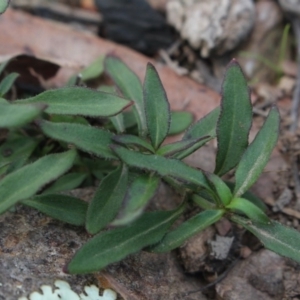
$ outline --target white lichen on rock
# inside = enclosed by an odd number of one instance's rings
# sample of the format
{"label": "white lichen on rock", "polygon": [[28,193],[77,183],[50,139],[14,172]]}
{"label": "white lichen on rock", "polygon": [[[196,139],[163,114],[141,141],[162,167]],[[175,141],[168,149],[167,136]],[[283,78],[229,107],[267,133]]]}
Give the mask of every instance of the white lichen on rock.
{"label": "white lichen on rock", "polygon": [[29,298],[25,297],[20,298],[17,300],[116,300],[117,295],[114,291],[109,289],[105,289],[102,296],[99,295],[99,288],[94,285],[90,286],[86,286],[84,289],[86,294],[82,293],[79,295],[73,291],[68,283],[64,281],[60,280],[56,280],[54,284],[57,287],[54,291],[51,286],[44,285],[40,287],[42,294],[38,292],[34,292],[30,294]]}
{"label": "white lichen on rock", "polygon": [[180,33],[182,38],[187,40],[194,49],[199,49],[202,56],[207,57],[213,49],[218,54],[222,54],[235,48],[249,33],[254,25],[255,17],[255,7],[252,0],[170,0],[167,5],[167,14],[168,22],[176,28]]}

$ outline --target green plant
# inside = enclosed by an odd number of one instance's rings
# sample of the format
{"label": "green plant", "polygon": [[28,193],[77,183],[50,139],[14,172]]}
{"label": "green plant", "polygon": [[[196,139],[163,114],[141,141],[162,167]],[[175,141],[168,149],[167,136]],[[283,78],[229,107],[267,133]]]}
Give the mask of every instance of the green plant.
{"label": "green plant", "polygon": [[[234,59],[228,66],[223,83],[221,106],[188,128],[180,141],[170,144],[163,143],[169,133],[183,129],[191,122],[191,116],[186,113],[171,113],[166,94],[155,68],[148,63],[143,86],[135,74],[120,60],[112,55],[104,60],[104,68],[119,89],[103,86],[99,91],[78,87],[69,87],[45,92],[34,97],[10,103],[3,99],[0,103],[0,126],[9,128],[8,138],[0,147],[1,153],[0,162],[3,178],[0,182],[0,213],[4,212],[16,203],[31,206],[55,218],[76,225],[83,225],[94,237],[79,250],[65,269],[71,273],[86,273],[96,271],[141,249],[156,252],[169,251],[178,247],[187,239],[225,216],[247,229],[257,236],[267,248],[300,262],[299,232],[289,228],[269,219],[265,212],[265,205],[248,191],[263,170],[277,141],[280,121],[278,110],[273,106],[264,124],[252,143],[248,145],[248,137],[252,121],[252,107],[246,81],[238,64]],[[181,161],[213,138],[217,138],[218,146],[215,171],[210,173],[191,167]],[[154,196],[162,179],[182,195],[182,203],[175,210],[145,212],[148,203]],[[93,198],[88,204],[79,199],[59,193],[61,191],[91,184],[95,178],[101,181]],[[170,229],[172,225],[187,209],[187,202],[201,207],[202,211],[174,229]],[[220,177],[235,168],[235,182],[226,182]],[[59,177],[55,183],[43,189],[43,185]],[[34,138],[23,133],[35,133]],[[103,231],[109,224],[113,229]],[[185,126],[178,128],[181,119]],[[9,155],[4,155],[8,149],[12,151]],[[79,81],[73,76],[73,82]]]}
{"label": "green plant", "polygon": [[0,14],[4,13],[8,7],[9,6],[9,2],[11,1],[8,0],[1,0],[0,3]]}

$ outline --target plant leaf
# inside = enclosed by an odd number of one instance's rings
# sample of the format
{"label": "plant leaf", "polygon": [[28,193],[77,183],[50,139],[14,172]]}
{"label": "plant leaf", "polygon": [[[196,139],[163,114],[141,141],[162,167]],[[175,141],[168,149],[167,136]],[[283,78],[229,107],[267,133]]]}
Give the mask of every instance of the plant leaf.
{"label": "plant leaf", "polygon": [[170,126],[169,130],[168,135],[175,135],[180,133],[187,129],[191,124],[192,123],[194,118],[192,114],[190,112],[184,111],[172,111],[171,114]]}
{"label": "plant leaf", "polygon": [[65,173],[72,166],[76,156],[76,151],[72,150],[63,153],[47,155],[31,164],[27,165],[8,175],[0,181],[0,213],[2,213],[20,200],[24,200],[32,196],[46,184]]}
{"label": "plant leaf", "polygon": [[43,120],[39,122],[40,127],[44,134],[56,140],[62,141],[67,143],[71,143],[83,151],[94,154],[101,157],[109,159],[114,159],[116,157],[109,147],[111,143],[112,134],[109,132],[102,129],[84,125],[80,124],[70,123],[54,123]]}
{"label": "plant leaf", "polygon": [[105,56],[101,55],[88,66],[80,72],[82,81],[86,81],[97,78],[103,73],[104,69],[104,57]]}
{"label": "plant leaf", "polygon": [[112,145],[111,147],[115,153],[119,156],[122,161],[129,165],[129,166],[154,172],[158,173],[161,177],[168,176],[174,177],[180,180],[190,182],[210,190],[210,188],[205,177],[202,172],[191,167],[187,165],[182,162],[175,159],[165,158],[161,156],[148,154],[143,154],[136,152],[128,150],[126,148],[116,145]]}
{"label": "plant leaf", "polygon": [[127,166],[124,165],[119,167],[114,171],[107,175],[101,182],[90,204],[87,212],[86,227],[87,231],[92,234],[95,234],[105,227],[105,226],[115,218],[122,204],[127,189],[128,177],[128,171]]}
{"label": "plant leaf", "polygon": [[135,106],[134,104],[133,109],[138,125],[140,136],[144,137],[147,133],[147,129],[145,112],[143,96],[143,92],[142,85],[139,79],[133,71],[117,57],[111,55],[106,57],[105,62],[105,69],[109,75],[118,87],[124,96],[125,97],[135,102]]}
{"label": "plant leaf", "polygon": [[277,222],[273,221],[269,221],[269,223],[264,223],[254,222],[239,216],[235,215],[231,217],[231,220],[241,225],[254,234],[263,244],[266,248],[273,251],[278,254],[292,259],[299,263],[300,263],[300,247],[299,243],[300,239],[300,233],[292,228],[286,227]]}
{"label": "plant leaf", "polygon": [[256,136],[254,140],[245,152],[238,166],[236,171],[235,176],[236,183],[234,191],[234,197],[238,197],[247,191],[250,187],[258,178],[266,165],[277,142],[279,133],[279,128],[280,118],[279,113],[277,108],[273,107],[270,111],[268,116],[263,126]]}
{"label": "plant leaf", "polygon": [[215,137],[216,135],[216,127],[220,112],[220,109],[221,108],[217,107],[204,117],[202,118],[194,124],[190,126],[183,136],[183,140],[198,138],[202,136],[208,136]]}
{"label": "plant leaf", "polygon": [[216,204],[214,200],[215,199],[209,199],[212,197],[208,197],[208,195],[204,193],[202,189],[201,193],[195,194],[192,195],[192,199],[194,203],[195,203],[203,209],[207,210],[216,209]]}
{"label": "plant leaf", "polygon": [[73,116],[65,115],[51,115],[49,119],[51,122],[58,123],[74,123],[86,125],[90,125],[88,121],[83,117],[74,115]]}
{"label": "plant leaf", "polygon": [[219,220],[224,215],[225,211],[223,210],[205,210],[184,222],[175,229],[166,234],[160,242],[152,247],[148,248],[152,252],[165,252],[170,251],[180,246],[189,238],[213,224]]}
{"label": "plant leaf", "polygon": [[115,115],[119,113],[126,108],[133,104],[132,102],[115,95],[110,94],[82,87],[67,87],[58,89],[46,91],[34,97],[16,101],[14,102],[19,104],[34,103],[44,103],[48,105],[46,112],[50,114],[82,115],[92,117],[107,117]]}
{"label": "plant leaf", "polygon": [[219,200],[220,203],[222,203],[222,205],[226,206],[231,202],[232,198],[232,193],[230,189],[222,179],[216,175],[207,173],[206,175],[208,179],[208,180],[211,184],[213,190],[217,196]]}
{"label": "plant leaf", "polygon": [[223,83],[222,90],[221,110],[217,127],[217,134],[218,148],[216,158],[216,164],[215,173],[220,176],[226,173],[237,165],[243,153],[248,145],[248,137],[252,121],[252,108],[249,90],[247,86],[247,82],[238,63],[234,60],[232,60],[227,69]]}
{"label": "plant leaf", "polygon": [[146,118],[147,126],[150,138],[154,149],[158,149],[161,144],[164,140],[168,134],[170,125],[171,117],[169,103],[167,98],[166,93],[157,72],[152,64],[148,63],[147,68],[143,89],[143,93],[145,105]]}
{"label": "plant leaf", "polygon": [[125,207],[119,214],[119,216],[115,219],[111,225],[117,226],[124,225],[130,223],[136,219],[141,215],[148,203],[154,196],[158,188],[160,183],[160,179],[156,176],[152,174],[144,174],[134,179],[134,180],[129,187],[126,194],[124,201]]}
{"label": "plant leaf", "polygon": [[42,195],[36,196],[30,199],[22,201],[22,204],[32,207],[47,215],[51,217],[70,224],[80,226],[84,225],[88,204],[82,200],[77,198],[65,195],[57,194],[48,194],[46,195]]}
{"label": "plant leaf", "polygon": [[76,188],[80,186],[87,176],[87,174],[83,173],[78,173],[72,172],[74,173],[69,173],[65,175],[64,175],[55,181],[50,187],[43,191],[43,195],[47,194],[51,194],[59,192],[71,190]]}
{"label": "plant leaf", "polygon": [[[21,159],[19,158],[24,158],[25,160],[30,157],[31,154],[34,150],[38,144],[40,142],[36,139],[35,139],[25,136],[20,136],[12,137],[8,136],[7,140],[0,146],[0,164],[5,163],[10,163],[14,161]],[[1,171],[0,174],[2,174]]]}
{"label": "plant leaf", "polygon": [[8,104],[0,103],[0,128],[12,128],[19,127],[31,122],[32,121],[38,117],[46,107],[45,105],[24,105]]}
{"label": "plant leaf", "polygon": [[128,135],[124,134],[122,135],[117,135],[113,137],[113,140],[118,143],[121,144],[128,146],[136,146],[139,148],[150,151],[150,152],[154,153],[154,150],[151,144],[139,137],[134,135]]}
{"label": "plant leaf", "polygon": [[19,74],[17,73],[10,73],[10,74],[4,77],[0,83],[0,97],[2,97],[10,90],[13,85],[15,81],[19,76]]}
{"label": "plant leaf", "polygon": [[[117,132],[120,133],[124,132],[125,130],[124,120],[123,113],[120,113],[112,117],[110,117],[110,120],[114,126]],[[114,86],[110,86],[104,85],[97,89],[100,91],[118,95]]]}
{"label": "plant leaf", "polygon": [[165,145],[159,148],[157,152],[157,154],[167,157],[172,157],[176,158],[181,159],[189,155],[198,149],[203,145],[209,140],[212,138],[209,136],[205,136],[197,139],[182,140],[174,143]]}
{"label": "plant leaf", "polygon": [[247,217],[253,221],[258,222],[265,223],[269,222],[269,219],[265,213],[259,208],[257,206],[246,199],[242,198],[234,198],[226,207],[227,209],[236,210],[241,212],[247,216]]}
{"label": "plant leaf", "polygon": [[122,113],[124,122],[124,125],[126,129],[131,128],[137,125],[137,123],[134,113],[131,111],[126,111]]}
{"label": "plant leaf", "polygon": [[[258,207],[264,212],[266,212],[267,208],[267,207],[263,201],[258,197],[253,194],[252,192],[248,191],[245,192],[245,193],[241,195],[241,199],[242,198],[246,199]],[[233,192],[235,185],[233,182],[226,181],[227,186],[230,188],[231,192]]]}
{"label": "plant leaf", "polygon": [[174,211],[165,211],[145,213],[143,216],[125,228],[120,228],[107,231],[96,236],[85,244],[75,255],[67,267],[67,271],[72,274],[84,273],[88,273],[100,270],[102,269],[111,263],[119,261],[127,256],[140,250],[149,245],[157,243],[161,239],[168,229],[183,211],[183,207],[181,207]]}
{"label": "plant leaf", "polygon": [[0,3],[0,14],[4,13],[8,7],[9,5],[9,0],[2,0]]}

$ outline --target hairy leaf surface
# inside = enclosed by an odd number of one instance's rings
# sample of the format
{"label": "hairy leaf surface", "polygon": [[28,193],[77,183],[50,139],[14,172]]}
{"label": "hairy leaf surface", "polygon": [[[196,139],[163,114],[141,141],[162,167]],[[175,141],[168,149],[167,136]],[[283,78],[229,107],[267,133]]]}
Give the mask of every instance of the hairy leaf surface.
{"label": "hairy leaf surface", "polygon": [[266,165],[277,142],[279,133],[279,128],[280,118],[279,113],[277,108],[273,107],[270,111],[268,116],[263,126],[256,136],[254,140],[245,152],[237,168],[235,175],[235,179],[236,183],[234,191],[234,196],[238,197],[247,191],[258,178]]}
{"label": "hairy leaf surface", "polygon": [[134,103],[133,109],[139,129],[140,136],[145,136],[147,133],[147,129],[145,111],[144,105],[142,84],[136,74],[125,64],[118,58],[112,55],[106,57],[105,62],[105,68],[109,75],[113,80],[120,90],[125,97],[135,102]]}
{"label": "hairy leaf surface", "polygon": [[175,211],[165,211],[145,213],[143,216],[128,226],[123,228],[110,230],[99,234],[85,244],[75,255],[67,267],[67,271],[72,274],[84,273],[88,273],[100,270],[102,269],[111,263],[116,262],[124,258],[130,254],[138,251],[149,245],[157,243],[163,236],[172,224],[182,212],[182,208],[180,208]]}
{"label": "hairy leaf surface", "polygon": [[186,240],[211,225],[218,221],[223,216],[225,211],[221,210],[207,210],[200,213],[195,216],[184,222],[175,229],[166,234],[162,240],[156,245],[150,248],[150,252],[165,252],[170,251],[178,247],[183,244]]}
{"label": "hairy leaf surface", "polygon": [[5,177],[0,182],[0,213],[2,213],[20,200],[24,200],[32,196],[46,184],[60,176],[68,170],[72,166],[76,156],[76,151],[71,150],[63,153],[48,155],[32,163],[21,168]]}
{"label": "hairy leaf surface", "polygon": [[31,122],[32,121],[38,117],[46,107],[45,105],[21,105],[5,103],[0,103],[0,128],[12,128],[19,127]]}
{"label": "hairy leaf surface", "polygon": [[82,115],[92,117],[107,117],[115,115],[119,113],[126,108],[133,104],[132,102],[118,96],[82,87],[67,87],[53,90],[48,90],[34,97],[16,101],[16,103],[22,104],[31,103],[43,103],[47,104],[46,112],[50,114]]}
{"label": "hairy leaf surface", "polygon": [[171,119],[170,126],[169,130],[168,135],[175,135],[180,133],[187,129],[191,124],[193,121],[193,116],[190,112],[182,111],[171,111]]}
{"label": "hairy leaf surface", "polygon": [[77,173],[74,172],[64,175],[55,181],[50,187],[43,191],[43,195],[52,193],[51,194],[63,191],[66,191],[74,189],[80,186],[87,176],[87,174],[83,173]]}
{"label": "hairy leaf surface", "polygon": [[84,225],[88,204],[82,200],[77,198],[65,195],[59,194],[49,194],[43,195],[36,196],[30,199],[22,201],[22,204],[32,207],[51,217],[70,224],[80,226]]}
{"label": "hairy leaf surface", "polygon": [[208,136],[215,137],[216,135],[216,127],[220,112],[220,108],[218,107],[199,120],[194,124],[193,124],[189,127],[185,133],[183,138],[184,140],[194,138],[198,138],[202,136]]}
{"label": "hairy leaf surface", "polygon": [[127,224],[133,221],[139,217],[143,212],[148,203],[154,196],[159,186],[160,180],[158,177],[152,174],[143,174],[135,178],[128,188],[124,201],[125,208],[121,210],[117,219],[113,221],[112,225],[118,226]]}
{"label": "hairy leaf surface", "polygon": [[221,112],[218,120],[217,131],[218,150],[217,151],[215,173],[221,176],[226,173],[237,165],[243,153],[248,145],[248,137],[252,121],[252,108],[249,91],[246,80],[238,63],[234,59],[229,65],[227,69],[223,83],[222,89]]}
{"label": "hairy leaf surface", "polygon": [[208,136],[204,136],[197,139],[182,140],[180,141],[165,145],[161,147],[160,148],[157,152],[157,154],[167,157],[172,157],[176,158],[181,159],[189,155],[198,149],[203,145],[209,140],[212,138]]}
{"label": "hairy leaf surface", "polygon": [[39,124],[44,134],[56,140],[62,141],[67,143],[71,143],[83,151],[94,154],[103,158],[112,159],[116,157],[109,147],[111,143],[112,134],[109,132],[102,129],[86,125],[71,123],[55,123],[41,120]]}
{"label": "hairy leaf surface", "polygon": [[148,132],[154,149],[158,149],[161,144],[164,140],[168,134],[171,120],[170,108],[166,93],[156,70],[152,64],[148,63],[147,68],[143,89],[143,93],[145,105],[145,109]]}
{"label": "hairy leaf surface", "polygon": [[145,140],[134,135],[128,135],[124,134],[122,135],[117,135],[113,137],[113,140],[118,143],[121,144],[128,146],[135,146],[141,149],[147,150],[153,153],[154,153],[154,150],[151,144],[150,144],[146,141]]}
{"label": "hairy leaf surface", "polygon": [[4,77],[0,83],[0,97],[4,96],[11,88],[13,85],[15,81],[19,76],[19,74],[15,73],[10,73],[10,74]]}
{"label": "hairy leaf surface", "polygon": [[86,224],[86,228],[89,233],[95,234],[105,227],[108,223],[112,221],[116,216],[121,207],[126,192],[128,180],[128,170],[126,165],[121,166],[116,170],[107,175],[101,182],[89,206],[87,214]]}
{"label": "hairy leaf surface", "polygon": [[275,252],[278,254],[292,259],[299,263],[300,263],[300,247],[299,243],[300,239],[300,233],[294,229],[284,226],[277,222],[273,221],[269,221],[269,223],[252,222],[242,217],[241,217],[235,215],[231,217],[231,220],[241,225],[254,234],[263,244],[266,248]]}
{"label": "hairy leaf surface", "polygon": [[113,150],[120,158],[124,162],[130,166],[158,173],[161,176],[169,176],[174,177],[180,180],[188,182],[210,189],[206,179],[202,172],[191,167],[178,160],[169,158],[165,158],[161,156],[148,154],[147,155],[132,151],[128,150],[122,146],[115,145],[111,146]]}
{"label": "hairy leaf surface", "polygon": [[252,203],[246,199],[242,198],[234,198],[226,208],[227,208],[241,212],[247,216],[247,217],[253,221],[258,222],[265,223],[269,222],[269,218],[267,216],[262,210]]}

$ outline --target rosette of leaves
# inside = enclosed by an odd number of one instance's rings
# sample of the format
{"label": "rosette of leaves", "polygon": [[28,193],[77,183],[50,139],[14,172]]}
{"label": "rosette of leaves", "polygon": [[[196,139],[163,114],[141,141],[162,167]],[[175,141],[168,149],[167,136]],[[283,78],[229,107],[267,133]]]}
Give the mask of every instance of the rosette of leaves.
{"label": "rosette of leaves", "polygon": [[[46,91],[36,96],[11,102],[2,99],[0,103],[0,126],[9,130],[5,141],[1,146],[0,166],[2,171],[2,178],[0,182],[0,214],[18,202],[33,207],[55,218],[76,225],[84,226],[89,233],[95,236],[82,247],[66,267],[69,273],[87,273],[99,270],[106,266],[142,249],[158,252],[169,251],[181,245],[188,238],[226,216],[255,234],[271,250],[299,261],[300,250],[296,241],[300,236],[298,232],[270,220],[265,213],[263,203],[247,191],[265,167],[278,138],[279,116],[277,109],[272,108],[263,126],[252,143],[247,143],[252,120],[252,107],[245,78],[237,62],[233,61],[229,64],[223,84],[221,106],[188,128],[180,141],[170,144],[164,144],[167,136],[185,129],[192,121],[191,115],[184,112],[171,112],[166,93],[155,68],[149,63],[143,83],[120,59],[109,55],[104,61],[101,57],[79,75],[71,78],[67,87],[55,90]],[[214,173],[208,173],[190,166],[181,161],[213,138],[217,138],[218,148]],[[162,179],[182,194],[182,204],[174,210],[145,212],[148,203],[155,195]],[[100,182],[90,203],[60,193],[80,186],[92,185],[96,178]],[[73,84],[81,85],[101,75],[105,70],[117,87],[100,86],[96,89],[89,89]],[[186,211],[188,202],[200,206],[203,210],[174,229],[170,230],[173,223]],[[222,176],[235,168],[235,182],[228,183],[223,180]]]}

